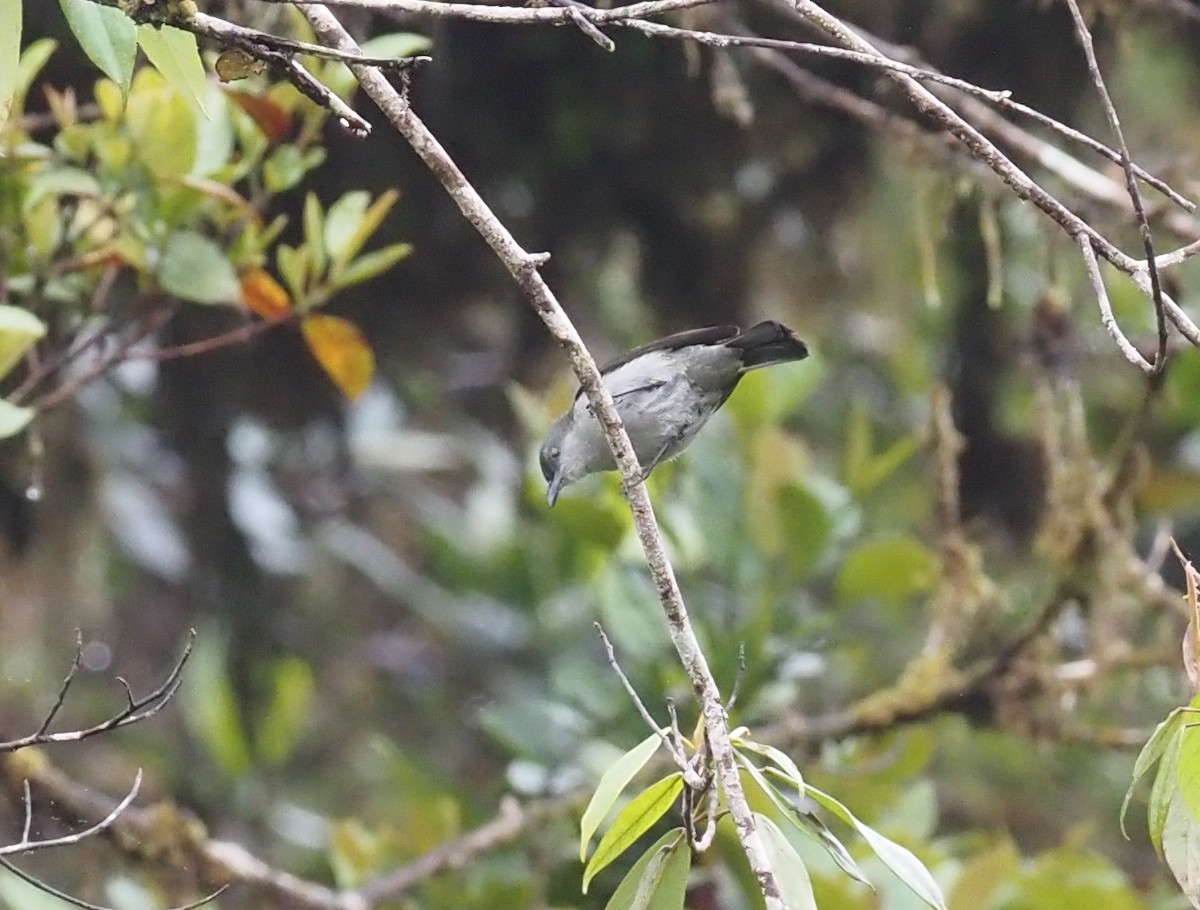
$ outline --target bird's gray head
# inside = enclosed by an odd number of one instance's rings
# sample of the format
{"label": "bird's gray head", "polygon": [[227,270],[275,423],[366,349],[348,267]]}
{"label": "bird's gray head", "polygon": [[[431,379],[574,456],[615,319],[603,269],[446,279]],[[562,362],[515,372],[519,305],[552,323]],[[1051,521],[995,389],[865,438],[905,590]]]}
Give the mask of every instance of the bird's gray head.
{"label": "bird's gray head", "polygon": [[582,476],[582,472],[576,470],[576,461],[566,449],[569,443],[568,436],[572,421],[572,415],[570,410],[553,422],[540,450],[539,457],[542,474],[548,484],[547,499],[549,506],[553,507],[562,489]]}

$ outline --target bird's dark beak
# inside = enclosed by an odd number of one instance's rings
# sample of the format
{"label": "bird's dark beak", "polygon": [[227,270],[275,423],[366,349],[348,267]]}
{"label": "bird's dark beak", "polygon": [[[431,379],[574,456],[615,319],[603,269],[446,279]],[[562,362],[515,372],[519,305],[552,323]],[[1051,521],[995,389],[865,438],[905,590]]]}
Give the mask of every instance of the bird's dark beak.
{"label": "bird's dark beak", "polygon": [[552,508],[555,504],[563,484],[563,474],[561,466],[556,472],[550,482],[547,493],[548,506]]}

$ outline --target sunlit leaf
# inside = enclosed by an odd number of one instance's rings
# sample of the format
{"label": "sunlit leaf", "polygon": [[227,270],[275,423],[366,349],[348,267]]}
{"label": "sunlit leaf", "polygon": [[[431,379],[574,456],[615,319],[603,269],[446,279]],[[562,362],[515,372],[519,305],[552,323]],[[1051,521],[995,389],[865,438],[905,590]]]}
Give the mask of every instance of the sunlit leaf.
{"label": "sunlit leaf", "polygon": [[754,813],[755,821],[760,834],[785,907],[789,910],[816,910],[817,905],[808,873],[803,861],[786,836],[770,818],[759,813]]}
{"label": "sunlit leaf", "polygon": [[228,257],[213,241],[193,231],[179,231],[172,236],[163,252],[158,268],[158,278],[164,289],[183,300],[212,304],[233,304],[242,300],[242,294],[236,273]]}
{"label": "sunlit leaf", "polygon": [[582,816],[580,826],[580,861],[586,860],[588,846],[592,837],[628,784],[662,745],[660,734],[654,733],[618,758],[603,774]]}
{"label": "sunlit leaf", "polygon": [[46,334],[46,326],[37,316],[23,308],[7,305],[0,305],[0,378],[6,376],[32,346]]}
{"label": "sunlit leaf", "polygon": [[5,439],[13,436],[23,431],[30,422],[35,414],[33,409],[15,405],[3,399],[0,399],[0,439]]}
{"label": "sunlit leaf", "polygon": [[914,595],[928,592],[936,585],[939,569],[938,558],[910,534],[864,542],[851,552],[843,564],[836,580],[836,589],[839,600],[848,601],[871,598],[893,605],[901,605]]}
{"label": "sunlit leaf", "polygon": [[301,325],[303,334],[310,349],[319,363],[345,396],[352,399],[361,394],[371,382],[374,374],[374,355],[362,334],[354,324],[338,317],[323,315],[310,315],[303,318]]}
{"label": "sunlit leaf", "polygon": [[115,7],[102,5],[88,0],[59,0],[68,25],[81,47],[94,64],[119,86],[124,96],[128,94],[136,57],[137,29],[133,20]]}
{"label": "sunlit leaf", "polygon": [[634,798],[618,815],[599,843],[584,871],[582,888],[585,894],[592,878],[617,858],[669,810],[678,798],[685,786],[681,773],[676,772],[652,784]]}
{"label": "sunlit leaf", "polygon": [[303,296],[307,290],[310,271],[311,256],[309,246],[293,247],[286,244],[279,244],[276,248],[276,263],[280,275],[297,301],[303,301]]}
{"label": "sunlit leaf", "polygon": [[170,26],[156,26],[142,23],[137,29],[138,44],[154,66],[180,95],[190,100],[197,110],[207,115],[207,79],[194,33]]}
{"label": "sunlit leaf", "polygon": [[1128,838],[1125,825],[1127,810],[1137,783],[1161,758],[1179,729],[1179,725],[1184,722],[1184,708],[1176,708],[1155,729],[1135,760],[1131,781],[1122,802],[1119,819],[1122,833]]}
{"label": "sunlit leaf", "polygon": [[242,273],[239,278],[242,294],[242,299],[249,310],[266,319],[277,319],[289,313],[292,308],[291,299],[287,292],[271,275],[261,268],[252,268]]}
{"label": "sunlit leaf", "polygon": [[853,827],[860,834],[883,863],[915,894],[935,910],[946,910],[945,899],[936,881],[922,862],[909,850],[891,840],[859,820],[838,800],[825,792],[810,786],[806,792],[809,797]]}
{"label": "sunlit leaf", "polygon": [[665,834],[642,854],[622,880],[605,906],[605,910],[634,910],[643,883],[646,879],[651,863],[657,861],[659,867],[654,876],[656,880],[662,883],[669,879],[662,865],[664,855],[672,856],[677,853],[682,853],[686,862],[682,876],[686,885],[687,865],[690,865],[690,850],[687,849],[686,838],[682,828],[675,828]]}
{"label": "sunlit leaf", "polygon": [[0,0],[0,22],[8,23],[8,27],[0,28],[0,124],[8,119],[18,85],[19,75],[22,16],[22,0]]}

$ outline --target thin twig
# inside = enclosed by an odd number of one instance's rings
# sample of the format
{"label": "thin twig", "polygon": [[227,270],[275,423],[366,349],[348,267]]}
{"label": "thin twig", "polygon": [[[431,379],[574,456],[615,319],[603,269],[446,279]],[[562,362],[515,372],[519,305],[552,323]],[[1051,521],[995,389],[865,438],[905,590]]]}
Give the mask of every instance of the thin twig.
{"label": "thin twig", "polygon": [[1117,322],[1113,312],[1111,303],[1099,269],[1097,258],[1090,239],[1082,234],[1077,237],[1086,270],[1100,309],[1102,324],[1116,343],[1123,356],[1130,362],[1149,375],[1155,372],[1154,365],[1148,362],[1124,334]]}
{"label": "thin twig", "polygon": [[[103,832],[113,825],[118,817],[128,808],[139,792],[142,780],[142,770],[138,768],[134,781],[126,796],[114,806],[105,818],[85,829],[55,838],[30,840],[28,836],[28,824],[26,828],[26,835],[18,842],[0,846],[0,857],[26,854],[40,850],[77,844],[83,840]],[[27,778],[24,782],[27,801],[29,797],[29,783]]]}
{"label": "thin twig", "polygon": [[639,713],[647,725],[658,734],[665,747],[683,774],[685,781],[691,789],[697,789],[703,784],[692,768],[681,746],[682,738],[679,734],[673,702],[669,704],[669,711],[672,721],[673,737],[668,736],[665,729],[656,722],[617,661],[611,642],[598,621],[593,624],[600,637],[605,650],[608,662],[630,697]]}
{"label": "thin twig", "polygon": [[173,697],[182,681],[182,672],[190,656],[196,635],[195,629],[190,629],[183,651],[172,670],[160,685],[145,697],[135,698],[125,680],[118,678],[125,690],[126,706],[103,722],[87,728],[59,733],[47,733],[49,725],[58,712],[77,671],[80,653],[77,648],[75,660],[63,683],[58,697],[36,732],[20,739],[0,743],[0,753],[12,752],[35,745],[80,741],[117,728],[140,722],[153,716],[163,709]]}
{"label": "thin twig", "polygon": [[1154,308],[1157,331],[1157,347],[1153,363],[1153,372],[1156,376],[1165,369],[1167,357],[1168,329],[1164,303],[1152,236],[1128,148],[1118,116],[1096,58],[1092,39],[1076,0],[1065,0],[1073,18],[1077,35],[1084,52],[1088,68],[1110,126],[1115,136],[1120,154],[1120,162],[1126,178],[1127,191],[1133,206],[1146,256],[1146,268],[1151,287],[1151,297]]}

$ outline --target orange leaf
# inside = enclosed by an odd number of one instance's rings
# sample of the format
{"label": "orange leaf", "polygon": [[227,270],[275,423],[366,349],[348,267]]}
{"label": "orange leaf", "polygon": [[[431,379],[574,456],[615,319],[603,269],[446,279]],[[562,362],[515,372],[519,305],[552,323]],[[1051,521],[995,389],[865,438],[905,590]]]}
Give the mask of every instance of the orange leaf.
{"label": "orange leaf", "polygon": [[227,89],[226,92],[229,98],[251,118],[266,137],[270,143],[276,144],[284,140],[291,130],[292,117],[285,109],[272,99],[247,92]]}
{"label": "orange leaf", "polygon": [[239,279],[244,303],[253,312],[266,319],[279,319],[288,314],[292,307],[292,302],[286,290],[268,273],[260,268],[251,268],[241,274]]}
{"label": "orange leaf", "polygon": [[342,318],[324,315],[311,315],[304,318],[301,325],[303,335],[318,362],[346,397],[353,399],[364,391],[372,379],[375,365],[373,353],[362,334],[354,324]]}

